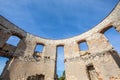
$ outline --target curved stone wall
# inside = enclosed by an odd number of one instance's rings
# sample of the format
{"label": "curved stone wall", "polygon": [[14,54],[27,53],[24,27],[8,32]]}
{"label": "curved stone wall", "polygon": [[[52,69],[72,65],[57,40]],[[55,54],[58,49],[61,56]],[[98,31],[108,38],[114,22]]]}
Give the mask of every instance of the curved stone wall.
{"label": "curved stone wall", "polygon": [[[24,80],[28,79],[28,76],[40,75],[44,75],[44,79],[47,80],[56,80],[57,75],[56,74],[56,59],[57,57],[56,52],[56,48],[59,46],[64,46],[65,64],[66,80],[120,80],[120,68],[119,70],[120,65],[120,61],[119,57],[117,53],[113,48],[111,44],[109,43],[107,38],[104,36],[104,32],[110,28],[113,27],[119,32],[120,32],[120,1],[117,6],[114,9],[102,22],[97,25],[92,29],[80,35],[71,38],[59,40],[51,40],[42,38],[28,33],[18,27],[10,22],[6,19],[4,17],[0,16],[0,56],[7,57],[10,59],[5,68],[1,76],[1,79],[6,80]],[[6,43],[10,36],[16,36],[21,39],[20,40],[19,44],[16,46],[11,45]],[[35,53],[35,45],[40,44],[44,45],[44,48],[40,55],[36,53],[37,58],[32,57]],[[88,50],[84,51],[80,50],[79,48],[79,44],[83,42],[86,42],[88,46]],[[93,73],[94,75],[91,74]]]}

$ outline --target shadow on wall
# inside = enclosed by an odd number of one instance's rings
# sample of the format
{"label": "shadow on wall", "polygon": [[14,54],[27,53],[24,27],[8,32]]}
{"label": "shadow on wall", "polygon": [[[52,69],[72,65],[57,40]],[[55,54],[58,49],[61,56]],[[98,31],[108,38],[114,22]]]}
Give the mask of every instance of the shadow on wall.
{"label": "shadow on wall", "polygon": [[45,76],[41,74],[40,75],[36,74],[37,75],[28,76],[27,80],[44,80],[44,78]]}
{"label": "shadow on wall", "polygon": [[[110,51],[110,53],[114,59],[120,69],[120,61],[119,63],[120,59],[120,55],[119,57],[120,53],[120,33],[116,30],[115,30],[114,26],[110,26],[104,30],[103,31],[102,33],[105,35],[109,42],[113,47],[114,50],[115,48],[115,51]],[[118,53],[119,53],[119,54],[118,55]]]}
{"label": "shadow on wall", "polygon": [[7,70],[5,75],[3,76],[5,76],[4,79],[1,75],[0,77],[0,80],[10,80],[9,74],[11,73]]}
{"label": "shadow on wall", "polygon": [[120,57],[116,51],[111,51],[110,53],[114,59],[119,68],[120,68]]}
{"label": "shadow on wall", "polygon": [[106,37],[115,50],[120,54],[120,33],[117,31],[115,29],[112,25],[110,28],[106,29],[103,33]]}

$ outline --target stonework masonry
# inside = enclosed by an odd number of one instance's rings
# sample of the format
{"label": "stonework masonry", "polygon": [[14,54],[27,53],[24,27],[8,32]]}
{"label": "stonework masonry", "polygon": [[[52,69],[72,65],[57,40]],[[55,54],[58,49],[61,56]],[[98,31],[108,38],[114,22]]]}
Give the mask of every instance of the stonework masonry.
{"label": "stonework masonry", "polygon": [[[51,40],[39,37],[26,32],[10,22],[6,19],[4,17],[0,16],[0,56],[9,58],[9,60],[6,64],[6,66],[0,77],[0,80],[57,80],[56,69],[56,63],[57,55],[56,48],[59,46],[64,46],[65,60],[64,59],[65,65],[65,72],[66,80],[120,80],[120,58],[118,54],[114,49],[107,39],[104,34],[105,31],[112,27],[114,27],[119,33],[120,31],[120,2],[119,2],[112,12],[100,23],[97,25],[92,29],[80,35],[71,38],[59,40]],[[11,36],[15,36],[21,39],[17,46],[14,46],[6,43],[6,42],[10,37]],[[35,53],[34,51],[37,44],[41,44],[45,46],[44,47],[43,51],[39,56],[39,53],[36,53],[36,58],[34,57]],[[89,49],[85,51],[80,50],[78,44],[84,42],[86,42],[88,46]]]}

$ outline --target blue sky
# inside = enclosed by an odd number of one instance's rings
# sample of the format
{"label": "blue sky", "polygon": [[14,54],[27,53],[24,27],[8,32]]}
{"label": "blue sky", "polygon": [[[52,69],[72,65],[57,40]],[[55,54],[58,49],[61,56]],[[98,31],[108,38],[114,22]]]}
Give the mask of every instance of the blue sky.
{"label": "blue sky", "polygon": [[[117,4],[118,0],[10,0],[6,1],[4,0],[0,0],[0,15],[4,16],[6,18],[16,25],[23,29],[24,30],[30,33],[37,35],[41,37],[52,39],[60,39],[72,37],[76,35],[82,34],[84,32],[89,30],[99,23],[102,20],[108,15],[116,4]],[[112,44],[114,44],[117,50],[120,50],[120,46],[118,45],[120,39],[118,39],[118,36],[120,35],[109,35],[115,39],[118,43],[111,41]],[[60,71],[61,70],[62,72],[63,68],[59,68],[60,70],[58,71],[59,75],[61,74]],[[60,48],[59,52],[63,53],[61,49]],[[0,59],[0,64],[2,63]],[[60,60],[62,61],[63,60],[59,59]],[[112,33],[111,31],[110,33]],[[114,31],[113,33],[115,33]],[[0,70],[2,70],[1,68]]]}
{"label": "blue sky", "polygon": [[7,1],[3,0],[0,0],[0,14],[5,17],[12,22],[20,27],[26,31],[42,37],[53,39],[58,39],[71,37],[82,33],[90,29],[100,22],[113,8],[118,1],[118,0],[78,0],[16,0],[11,0]]}

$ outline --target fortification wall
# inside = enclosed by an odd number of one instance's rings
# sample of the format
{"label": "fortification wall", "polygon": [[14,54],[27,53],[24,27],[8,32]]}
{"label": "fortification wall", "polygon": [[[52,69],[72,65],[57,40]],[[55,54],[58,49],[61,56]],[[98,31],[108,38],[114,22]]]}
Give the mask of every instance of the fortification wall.
{"label": "fortification wall", "polygon": [[[113,27],[119,32],[120,32],[120,1],[117,6],[114,9],[102,22],[97,25],[92,29],[82,34],[71,38],[59,40],[51,40],[42,38],[31,34],[26,32],[10,22],[6,19],[4,17],[0,16],[0,56],[7,57],[10,59],[9,61],[1,76],[1,79],[6,80],[31,80],[33,79],[29,76],[40,76],[44,77],[44,80],[56,80],[56,61],[57,57],[56,52],[56,48],[59,46],[64,46],[65,64],[66,80],[120,80],[120,59],[117,53],[113,48],[106,37],[105,38],[104,32],[110,28]],[[20,38],[20,43],[16,46],[11,45],[6,43],[10,36],[16,36]],[[42,44],[44,47],[43,52],[40,53],[42,54],[36,53],[35,52],[35,48],[37,44]],[[83,42],[86,42],[88,46],[88,50],[84,51],[80,50],[79,48],[79,44]]]}

